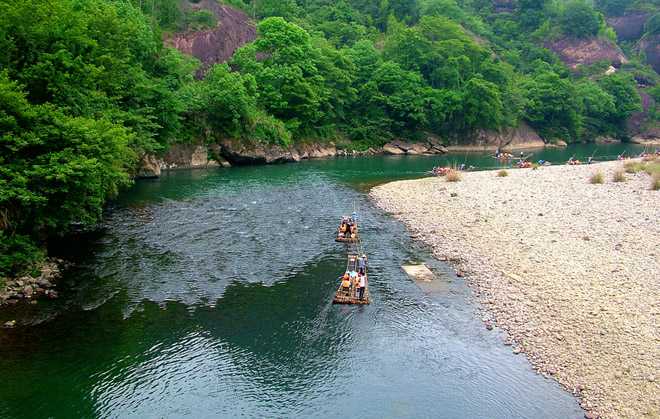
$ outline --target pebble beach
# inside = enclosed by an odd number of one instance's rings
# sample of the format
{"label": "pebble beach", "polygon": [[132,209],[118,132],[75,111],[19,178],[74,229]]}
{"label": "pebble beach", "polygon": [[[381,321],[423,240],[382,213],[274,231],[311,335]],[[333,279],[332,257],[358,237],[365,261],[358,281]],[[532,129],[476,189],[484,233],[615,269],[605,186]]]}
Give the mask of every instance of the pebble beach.
{"label": "pebble beach", "polygon": [[[379,207],[406,224],[411,234],[432,248],[435,257],[449,262],[469,284],[482,307],[485,327],[502,329],[508,335],[503,342],[517,354],[525,354],[538,373],[556,380],[579,399],[588,418],[660,418],[660,191],[650,190],[651,177],[645,173],[626,174],[625,182],[613,182],[613,174],[624,167],[621,162],[606,162],[591,165],[542,167],[537,170],[511,169],[506,177],[499,177],[497,171],[462,173],[460,182],[448,182],[443,177],[390,183],[373,188],[370,195]],[[590,184],[590,177],[599,171],[604,175],[604,184]]]}

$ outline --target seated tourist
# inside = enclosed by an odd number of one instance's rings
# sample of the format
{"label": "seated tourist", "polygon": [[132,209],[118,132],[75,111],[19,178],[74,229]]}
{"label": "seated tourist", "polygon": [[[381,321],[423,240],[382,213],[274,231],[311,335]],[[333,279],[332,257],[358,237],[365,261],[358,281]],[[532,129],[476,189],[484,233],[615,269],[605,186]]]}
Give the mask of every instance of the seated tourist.
{"label": "seated tourist", "polygon": [[341,285],[344,292],[348,292],[350,288],[351,283],[350,278],[349,272],[345,272],[344,276],[343,274]]}

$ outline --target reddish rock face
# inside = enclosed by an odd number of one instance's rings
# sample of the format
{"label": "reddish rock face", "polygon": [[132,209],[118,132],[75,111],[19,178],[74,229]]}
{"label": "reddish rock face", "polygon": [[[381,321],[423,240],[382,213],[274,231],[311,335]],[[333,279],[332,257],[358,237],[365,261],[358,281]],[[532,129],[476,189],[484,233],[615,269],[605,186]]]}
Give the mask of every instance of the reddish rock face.
{"label": "reddish rock face", "polygon": [[607,18],[607,23],[614,28],[620,40],[635,40],[640,38],[644,32],[644,26],[650,14],[646,13],[636,13],[623,16]]}
{"label": "reddish rock face", "polygon": [[578,39],[565,38],[560,40],[546,43],[545,47],[556,53],[566,65],[573,69],[577,68],[580,65],[590,65],[600,61],[607,60],[612,66],[618,67],[628,61],[623,53],[617,45],[608,40],[596,38]]}
{"label": "reddish rock face", "polygon": [[643,38],[639,43],[639,48],[644,54],[646,58],[646,62],[653,67],[656,72],[660,73],[660,34],[656,35],[648,35]]}
{"label": "reddish rock face", "polygon": [[653,137],[660,138],[660,127],[653,126],[649,126],[649,113],[652,107],[656,107],[656,104],[652,97],[645,90],[640,88],[638,91],[641,97],[643,110],[640,112],[636,112],[631,115],[627,122],[627,131],[631,136],[640,135],[647,137]]}
{"label": "reddish rock face", "polygon": [[172,34],[165,39],[166,45],[174,47],[182,52],[198,58],[202,63],[202,73],[212,65],[228,61],[238,48],[256,39],[256,30],[255,26],[248,16],[243,12],[226,5],[220,5],[214,0],[203,0],[196,4],[191,4],[192,9],[205,9],[213,12],[217,18],[218,24],[215,28],[202,31],[194,31]]}

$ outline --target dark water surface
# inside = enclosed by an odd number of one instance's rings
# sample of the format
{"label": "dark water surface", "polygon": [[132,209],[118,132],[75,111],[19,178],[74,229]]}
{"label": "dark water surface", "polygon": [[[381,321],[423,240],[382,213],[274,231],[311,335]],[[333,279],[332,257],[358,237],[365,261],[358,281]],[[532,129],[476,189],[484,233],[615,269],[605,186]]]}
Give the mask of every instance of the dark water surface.
{"label": "dark water surface", "polygon": [[[495,332],[485,331],[465,283],[409,240],[403,228],[369,204],[364,191],[371,186],[388,180],[419,177],[433,165],[452,163],[492,166],[494,161],[484,154],[446,157],[361,158],[314,161],[291,165],[171,172],[154,181],[140,181],[110,209],[104,233],[82,240],[60,244],[56,250],[81,262],[63,278],[61,300],[11,308],[0,312],[0,320],[17,319],[22,327],[0,330],[0,417],[17,418],[139,417],[291,417],[434,418],[579,418],[583,415],[575,400],[552,381],[536,375],[524,357],[513,355]],[[352,211],[354,204],[361,214],[364,246],[370,256],[372,305],[361,307],[332,306],[330,302],[345,263],[345,249],[331,240],[339,216]],[[409,261],[425,261],[438,273],[438,282],[422,289],[405,275],[399,266]],[[545,150],[534,157],[553,161],[593,155],[593,145],[563,150]],[[598,154],[619,154],[623,146],[600,147]]]}

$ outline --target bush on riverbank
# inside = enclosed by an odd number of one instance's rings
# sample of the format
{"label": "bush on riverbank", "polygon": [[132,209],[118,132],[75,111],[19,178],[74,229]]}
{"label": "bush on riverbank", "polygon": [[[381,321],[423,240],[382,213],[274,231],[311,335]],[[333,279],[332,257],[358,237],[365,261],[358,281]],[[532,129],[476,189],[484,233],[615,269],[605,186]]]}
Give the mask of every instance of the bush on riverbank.
{"label": "bush on riverbank", "polygon": [[660,174],[660,158],[655,158],[657,159],[646,161],[644,163],[643,170],[648,174],[653,176],[654,175]]}
{"label": "bush on riverbank", "polygon": [[634,161],[630,161],[625,163],[624,164],[624,168],[626,173],[634,174],[639,172],[643,170],[643,163]]}
{"label": "bush on riverbank", "polygon": [[458,182],[462,179],[461,175],[459,171],[454,169],[452,169],[447,172],[446,177],[446,181],[449,182]]}
{"label": "bush on riverbank", "polygon": [[603,184],[604,182],[604,174],[601,172],[599,171],[595,173],[590,177],[590,183],[593,184]]}
{"label": "bush on riverbank", "polygon": [[617,183],[621,182],[625,182],[626,180],[625,172],[622,170],[616,170],[613,174],[613,182],[617,182]]}
{"label": "bush on riverbank", "polygon": [[631,161],[624,163],[624,168],[627,173],[636,174],[634,173],[644,172],[650,175],[652,175],[656,173],[660,173],[660,158],[653,156],[655,157],[648,158],[641,161]]}
{"label": "bush on riverbank", "polygon": [[652,176],[651,189],[655,191],[656,191],[660,190],[660,173],[656,173]]}

